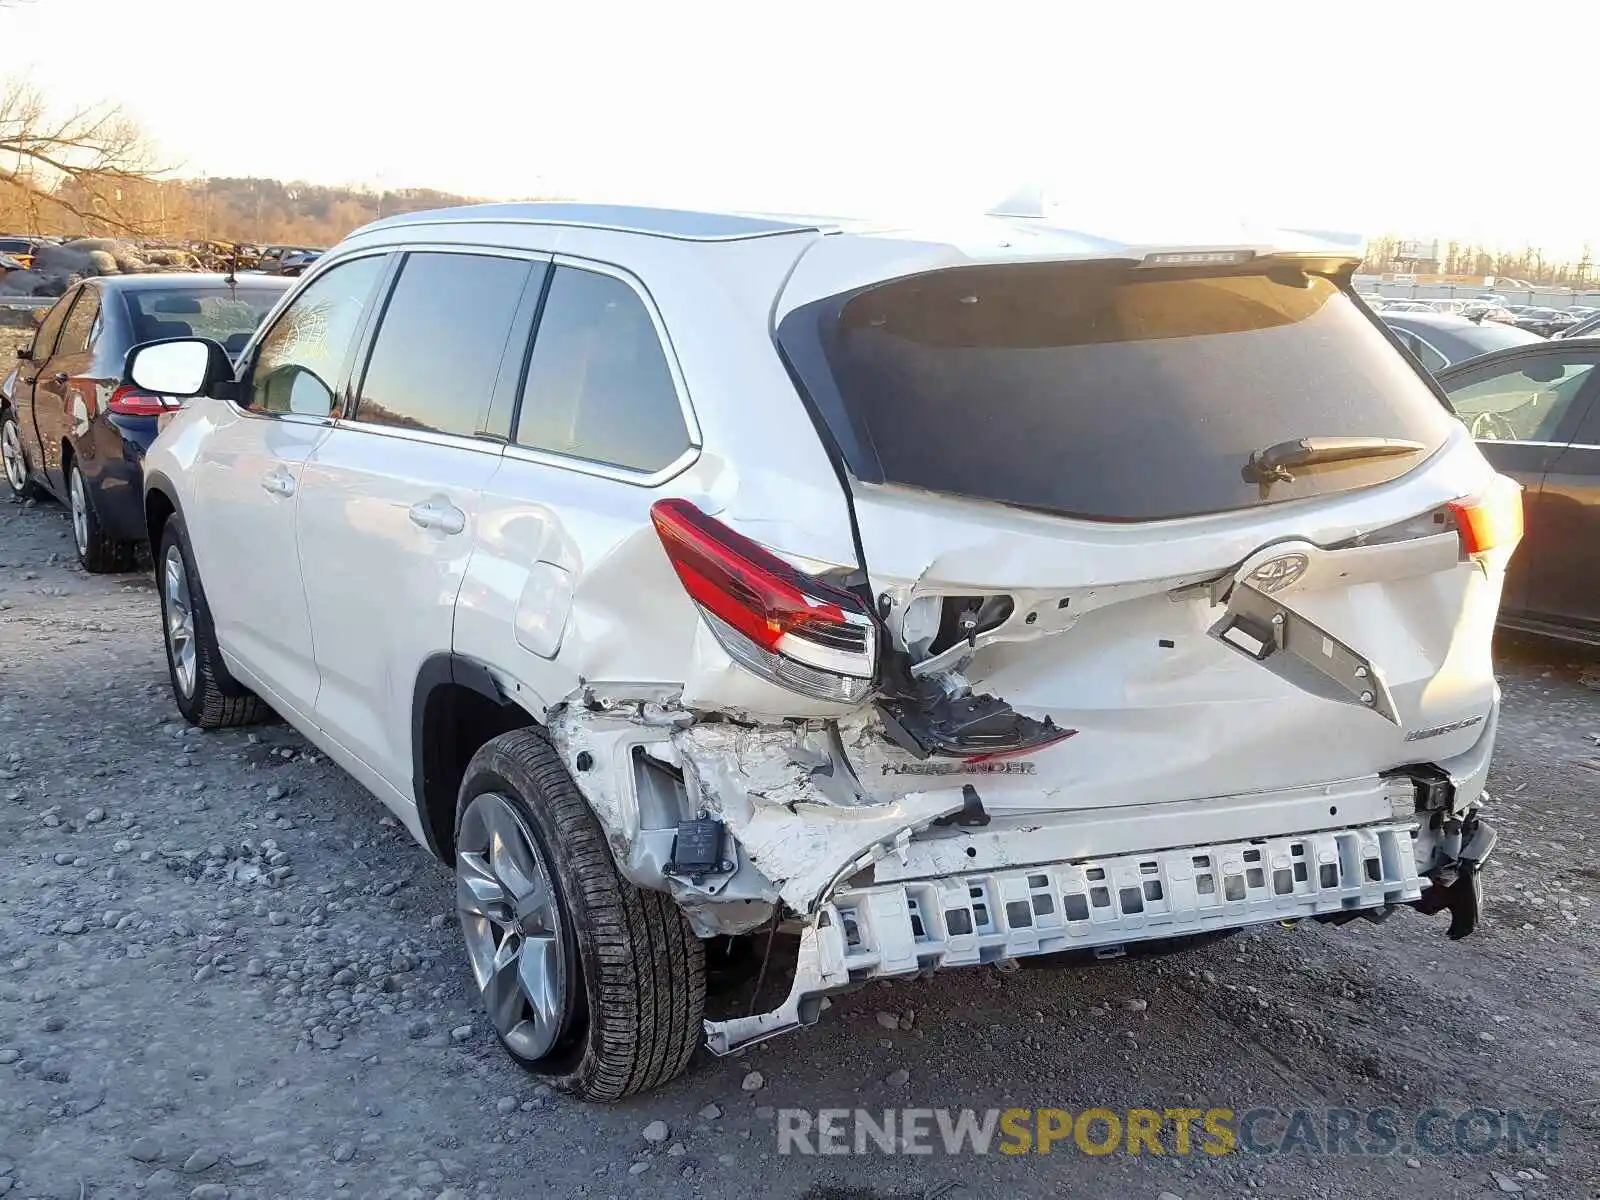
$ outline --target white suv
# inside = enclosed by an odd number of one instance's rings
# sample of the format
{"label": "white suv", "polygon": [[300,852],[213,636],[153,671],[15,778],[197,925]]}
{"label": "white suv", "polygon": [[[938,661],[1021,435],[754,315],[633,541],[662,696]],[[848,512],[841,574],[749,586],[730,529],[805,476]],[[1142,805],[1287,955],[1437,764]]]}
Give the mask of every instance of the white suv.
{"label": "white suv", "polygon": [[[1381,917],[1400,904],[1450,912],[1453,937],[1472,930],[1492,831],[1478,817],[1498,712],[1490,642],[1505,563],[1522,530],[1519,492],[1491,470],[1436,389],[1353,297],[1356,248],[1298,237],[1257,245],[1129,246],[1018,218],[987,217],[948,231],[562,204],[515,204],[406,215],[368,226],[325,255],[267,319],[233,371],[220,347],[191,339],[149,344],[129,356],[131,383],[192,398],[145,458],[146,502],[178,707],[201,727],[242,723],[269,704],[378,796],[455,872],[470,967],[504,1047],[522,1064],[587,1097],[613,1100],[681,1073],[704,1034],[719,1053],[816,1020],[825,995],[868,979],[1082,948],[1110,957],[1128,946],[1299,918]],[[705,1022],[703,939],[770,928],[799,939],[788,998],[772,1012]]]}

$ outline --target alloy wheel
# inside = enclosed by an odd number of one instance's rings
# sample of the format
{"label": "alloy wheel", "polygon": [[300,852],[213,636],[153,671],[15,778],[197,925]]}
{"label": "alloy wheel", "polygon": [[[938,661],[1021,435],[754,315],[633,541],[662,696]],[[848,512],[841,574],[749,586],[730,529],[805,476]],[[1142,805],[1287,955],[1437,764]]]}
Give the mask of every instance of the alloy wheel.
{"label": "alloy wheel", "polygon": [[180,548],[175,544],[168,547],[162,570],[166,620],[166,634],[175,683],[184,698],[194,695],[197,659],[193,611],[185,566]]}
{"label": "alloy wheel", "polygon": [[20,493],[26,485],[26,465],[21,446],[19,429],[14,420],[8,416],[0,426],[0,458],[3,462],[7,482],[13,491]]}
{"label": "alloy wheel", "polygon": [[509,799],[495,792],[475,796],[462,817],[456,850],[457,904],[472,972],[490,1019],[509,1048],[523,1059],[535,1060],[547,1055],[563,1031],[569,967],[562,920],[546,858]]}
{"label": "alloy wheel", "polygon": [[74,463],[71,470],[69,488],[71,517],[75,543],[80,556],[87,556],[89,548],[89,519],[88,504],[81,472]]}

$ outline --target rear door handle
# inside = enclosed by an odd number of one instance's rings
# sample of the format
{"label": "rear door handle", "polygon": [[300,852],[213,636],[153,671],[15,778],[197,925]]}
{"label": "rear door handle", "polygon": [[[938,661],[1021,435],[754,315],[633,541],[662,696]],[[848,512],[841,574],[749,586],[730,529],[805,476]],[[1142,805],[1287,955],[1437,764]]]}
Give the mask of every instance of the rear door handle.
{"label": "rear door handle", "polygon": [[261,480],[261,487],[270,494],[285,498],[293,496],[295,491],[295,482],[292,476],[280,468],[269,473]]}
{"label": "rear door handle", "polygon": [[431,499],[413,504],[408,511],[409,519],[420,528],[438,531],[448,535],[462,534],[466,525],[466,514],[445,499]]}

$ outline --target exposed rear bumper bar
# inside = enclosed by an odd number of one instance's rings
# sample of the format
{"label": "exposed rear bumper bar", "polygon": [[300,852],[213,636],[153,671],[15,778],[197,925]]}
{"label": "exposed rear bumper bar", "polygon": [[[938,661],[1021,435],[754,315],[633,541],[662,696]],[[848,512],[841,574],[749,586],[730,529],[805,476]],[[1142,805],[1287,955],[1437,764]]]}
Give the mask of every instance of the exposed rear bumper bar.
{"label": "exposed rear bumper bar", "polygon": [[988,870],[845,889],[835,893],[803,931],[794,981],[785,1003],[773,1012],[706,1024],[709,1048],[721,1055],[816,1020],[823,995],[867,979],[1051,953],[1245,927],[1275,921],[1354,912],[1418,901],[1426,882],[1417,873],[1410,822],[1395,823],[1041,865]]}

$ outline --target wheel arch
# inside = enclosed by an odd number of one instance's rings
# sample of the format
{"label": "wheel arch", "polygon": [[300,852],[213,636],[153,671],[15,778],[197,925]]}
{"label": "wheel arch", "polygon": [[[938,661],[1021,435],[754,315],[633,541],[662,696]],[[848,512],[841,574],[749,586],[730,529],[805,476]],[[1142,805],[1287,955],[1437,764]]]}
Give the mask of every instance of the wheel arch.
{"label": "wheel arch", "polygon": [[159,550],[162,533],[167,522],[174,515],[182,516],[182,510],[176,496],[176,490],[165,476],[157,472],[146,472],[144,479],[145,485],[143,503],[148,541],[153,556]]}
{"label": "wheel arch", "polygon": [[457,796],[469,762],[480,747],[493,738],[514,729],[540,725],[533,715],[503,693],[483,663],[454,653],[438,653],[425,660],[415,679],[412,710],[413,790],[420,824],[429,849],[444,862],[453,860]]}

